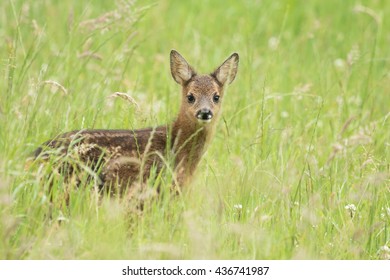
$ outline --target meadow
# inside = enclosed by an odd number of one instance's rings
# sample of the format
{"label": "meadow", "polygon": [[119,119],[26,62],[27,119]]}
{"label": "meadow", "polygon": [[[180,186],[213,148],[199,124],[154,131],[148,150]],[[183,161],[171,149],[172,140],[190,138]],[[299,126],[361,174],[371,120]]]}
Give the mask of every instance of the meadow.
{"label": "meadow", "polygon": [[[0,5],[1,70],[0,87],[0,259],[390,259],[390,25],[390,7],[385,0],[271,1],[210,1],[142,1],[124,0],[108,1],[4,0]],[[107,197],[98,198],[92,182],[86,188],[72,190],[70,206],[54,208],[51,219],[47,214],[51,206],[44,177],[52,174],[50,165],[27,165],[28,157],[41,143],[62,132],[86,128],[142,128],[170,122],[176,115],[180,102],[180,88],[172,79],[169,68],[169,51],[176,48],[201,73],[209,73],[234,51],[240,53],[240,64],[237,77],[224,98],[222,115],[214,138],[201,162],[193,182],[177,197],[165,195],[141,214],[130,211],[128,203]],[[57,175],[54,188],[60,195],[65,183]],[[130,102],[114,95],[116,91],[134,98]]]}

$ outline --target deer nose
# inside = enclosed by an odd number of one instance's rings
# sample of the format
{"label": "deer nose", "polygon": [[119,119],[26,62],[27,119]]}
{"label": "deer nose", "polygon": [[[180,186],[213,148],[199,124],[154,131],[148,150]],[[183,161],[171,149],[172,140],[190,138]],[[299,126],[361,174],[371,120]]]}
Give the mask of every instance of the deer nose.
{"label": "deer nose", "polygon": [[213,115],[212,111],[208,109],[202,109],[198,111],[196,117],[200,120],[204,121],[208,121],[212,119]]}

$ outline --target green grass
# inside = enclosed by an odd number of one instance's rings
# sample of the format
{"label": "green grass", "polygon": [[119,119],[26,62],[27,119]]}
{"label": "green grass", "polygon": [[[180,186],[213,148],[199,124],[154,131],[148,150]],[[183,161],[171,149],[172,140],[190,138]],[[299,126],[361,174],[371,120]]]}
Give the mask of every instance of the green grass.
{"label": "green grass", "polygon": [[[390,39],[388,35],[390,7],[385,1],[267,1],[139,1],[134,4],[124,1],[35,1],[5,0],[0,11],[1,62],[0,97],[0,259],[326,259],[390,259],[386,246],[390,247],[390,195],[389,172]],[[224,101],[224,111],[215,137],[201,163],[194,180],[181,196],[171,199],[167,196],[154,203],[140,216],[134,214],[125,203],[104,197],[99,205],[92,185],[71,192],[71,203],[68,208],[60,205],[53,210],[53,219],[49,218],[48,184],[42,177],[51,173],[50,166],[25,169],[27,156],[41,143],[62,132],[83,128],[140,128],[170,122],[178,111],[181,89],[170,77],[168,52],[175,48],[201,72],[210,72],[234,51],[240,54],[239,72]],[[108,97],[115,92],[128,92],[138,103],[141,110],[121,99]],[[54,189],[59,198],[65,186],[60,177],[55,176]],[[345,209],[352,203],[357,210]],[[107,21],[86,21],[99,18]]]}

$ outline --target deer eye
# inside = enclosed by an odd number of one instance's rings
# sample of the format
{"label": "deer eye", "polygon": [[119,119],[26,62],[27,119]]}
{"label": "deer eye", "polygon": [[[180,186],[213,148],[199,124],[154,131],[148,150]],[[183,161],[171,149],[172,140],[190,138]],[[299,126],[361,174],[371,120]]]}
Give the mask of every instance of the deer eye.
{"label": "deer eye", "polygon": [[193,94],[189,94],[188,96],[187,94],[187,101],[192,104],[193,103],[195,102],[195,98]]}
{"label": "deer eye", "polygon": [[219,94],[218,96],[217,93],[215,93],[213,97],[213,101],[216,103],[218,103],[220,98]]}

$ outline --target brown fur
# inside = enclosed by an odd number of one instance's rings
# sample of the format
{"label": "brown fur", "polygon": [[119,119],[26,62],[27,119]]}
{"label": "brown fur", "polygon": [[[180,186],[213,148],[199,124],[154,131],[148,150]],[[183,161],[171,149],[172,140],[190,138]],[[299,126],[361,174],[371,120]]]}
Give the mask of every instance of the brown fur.
{"label": "brown fur", "polygon": [[[193,174],[208,144],[212,137],[215,125],[218,118],[224,91],[224,85],[232,82],[237,72],[238,60],[238,55],[233,53],[217,70],[210,75],[198,75],[179,53],[171,51],[171,72],[175,81],[182,85],[182,102],[178,116],[172,124],[157,127],[138,130],[92,130],[74,131],[63,134],[47,142],[35,151],[35,157],[48,157],[48,150],[55,148],[63,155],[75,155],[79,161],[88,165],[93,171],[98,172],[102,188],[109,186],[121,194],[129,187],[133,186],[137,183],[145,183],[150,176],[152,170],[158,175],[165,165],[163,158],[173,155],[174,169],[177,183],[181,186],[187,183]],[[210,122],[199,121],[199,113],[200,109],[207,110],[213,115]],[[69,167],[64,174],[68,175],[75,172],[74,168]],[[188,102],[187,95],[192,95],[195,99],[194,103]],[[220,99],[217,103],[213,99],[215,95],[219,95]]]}

